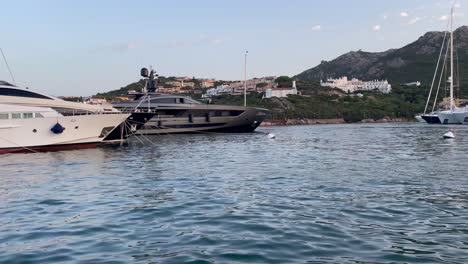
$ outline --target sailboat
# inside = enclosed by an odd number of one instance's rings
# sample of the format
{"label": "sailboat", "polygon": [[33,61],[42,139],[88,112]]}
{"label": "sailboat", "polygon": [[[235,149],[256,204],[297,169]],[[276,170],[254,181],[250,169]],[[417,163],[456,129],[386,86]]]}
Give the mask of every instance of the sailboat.
{"label": "sailboat", "polygon": [[[436,69],[427,101],[425,109],[425,113],[420,117],[430,124],[468,124],[468,108],[466,107],[460,108],[455,105],[454,98],[454,59],[453,44],[454,42],[453,25],[454,10],[452,5],[451,11],[450,22],[450,46],[446,49],[445,60],[447,56],[448,51],[450,50],[450,76],[448,81],[450,84],[450,96],[449,109],[438,111],[434,111],[435,106],[437,99],[441,81],[442,79],[442,73],[439,80],[439,86],[437,92],[435,96],[433,110],[431,113],[427,114],[426,113],[429,102],[437,73],[440,61],[444,47],[446,36],[444,39],[441,49]],[[445,62],[441,70],[443,71],[445,66]]]}

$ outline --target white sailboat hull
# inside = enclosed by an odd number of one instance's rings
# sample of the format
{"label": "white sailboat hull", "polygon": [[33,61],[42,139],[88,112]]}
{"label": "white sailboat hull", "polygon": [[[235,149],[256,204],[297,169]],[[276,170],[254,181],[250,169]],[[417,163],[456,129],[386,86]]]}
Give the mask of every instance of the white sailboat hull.
{"label": "white sailboat hull", "polygon": [[463,113],[458,113],[447,111],[441,111],[436,114],[442,124],[462,124],[462,121],[461,123],[460,119],[463,120],[463,116],[462,118]]}
{"label": "white sailboat hull", "polygon": [[424,123],[427,122],[423,119],[421,115],[416,115],[415,118],[418,122]]}

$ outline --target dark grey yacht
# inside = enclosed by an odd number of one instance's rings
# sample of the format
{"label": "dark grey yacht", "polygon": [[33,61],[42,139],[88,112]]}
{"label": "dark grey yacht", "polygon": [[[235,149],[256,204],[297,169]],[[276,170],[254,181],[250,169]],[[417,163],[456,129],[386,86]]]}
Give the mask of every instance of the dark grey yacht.
{"label": "dark grey yacht", "polygon": [[128,110],[142,112],[155,113],[154,117],[147,122],[138,132],[145,135],[158,134],[186,133],[209,132],[236,133],[253,132],[261,123],[270,112],[266,109],[250,107],[224,105],[204,104],[186,96],[163,94],[157,93],[157,76],[152,69],[150,73],[146,68],[142,68],[141,73],[143,77],[147,78],[145,87],[142,93],[132,93],[135,97],[135,101],[115,103],[112,105],[118,109],[124,111]]}

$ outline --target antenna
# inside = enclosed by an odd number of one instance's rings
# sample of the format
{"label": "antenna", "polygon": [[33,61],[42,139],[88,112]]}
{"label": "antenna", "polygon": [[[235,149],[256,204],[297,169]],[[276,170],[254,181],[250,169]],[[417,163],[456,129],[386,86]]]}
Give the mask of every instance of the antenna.
{"label": "antenna", "polygon": [[16,85],[17,85],[12,72],[10,68],[6,58],[2,49],[0,47],[0,52],[1,52],[6,65],[9,72],[12,80],[16,87]]}
{"label": "antenna", "polygon": [[454,111],[453,92],[453,85],[454,81],[453,70],[454,65],[453,58],[453,26],[454,10],[455,2],[451,9],[450,29],[450,65],[451,63],[450,70],[450,111],[451,113]]}
{"label": "antenna", "polygon": [[246,96],[247,92],[247,56],[248,52],[246,49],[245,53],[244,70],[244,107],[248,106],[247,105],[247,100]]}

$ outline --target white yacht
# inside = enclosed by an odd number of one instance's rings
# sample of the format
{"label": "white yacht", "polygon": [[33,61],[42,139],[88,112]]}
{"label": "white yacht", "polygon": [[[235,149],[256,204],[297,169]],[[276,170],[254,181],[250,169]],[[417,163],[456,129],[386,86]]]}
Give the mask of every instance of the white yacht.
{"label": "white yacht", "polygon": [[120,130],[120,125],[131,115],[117,112],[109,114],[96,114],[64,115],[49,107],[35,107],[0,103],[0,153],[30,152],[69,149],[86,148],[93,147],[106,140],[118,140],[118,138],[112,138],[113,130]]}
{"label": "white yacht", "polygon": [[67,101],[41,93],[21,88],[4,81],[0,81],[0,153],[38,151],[90,147],[103,142],[121,142],[140,128],[153,117],[154,113],[124,113],[110,106],[91,105]]}

